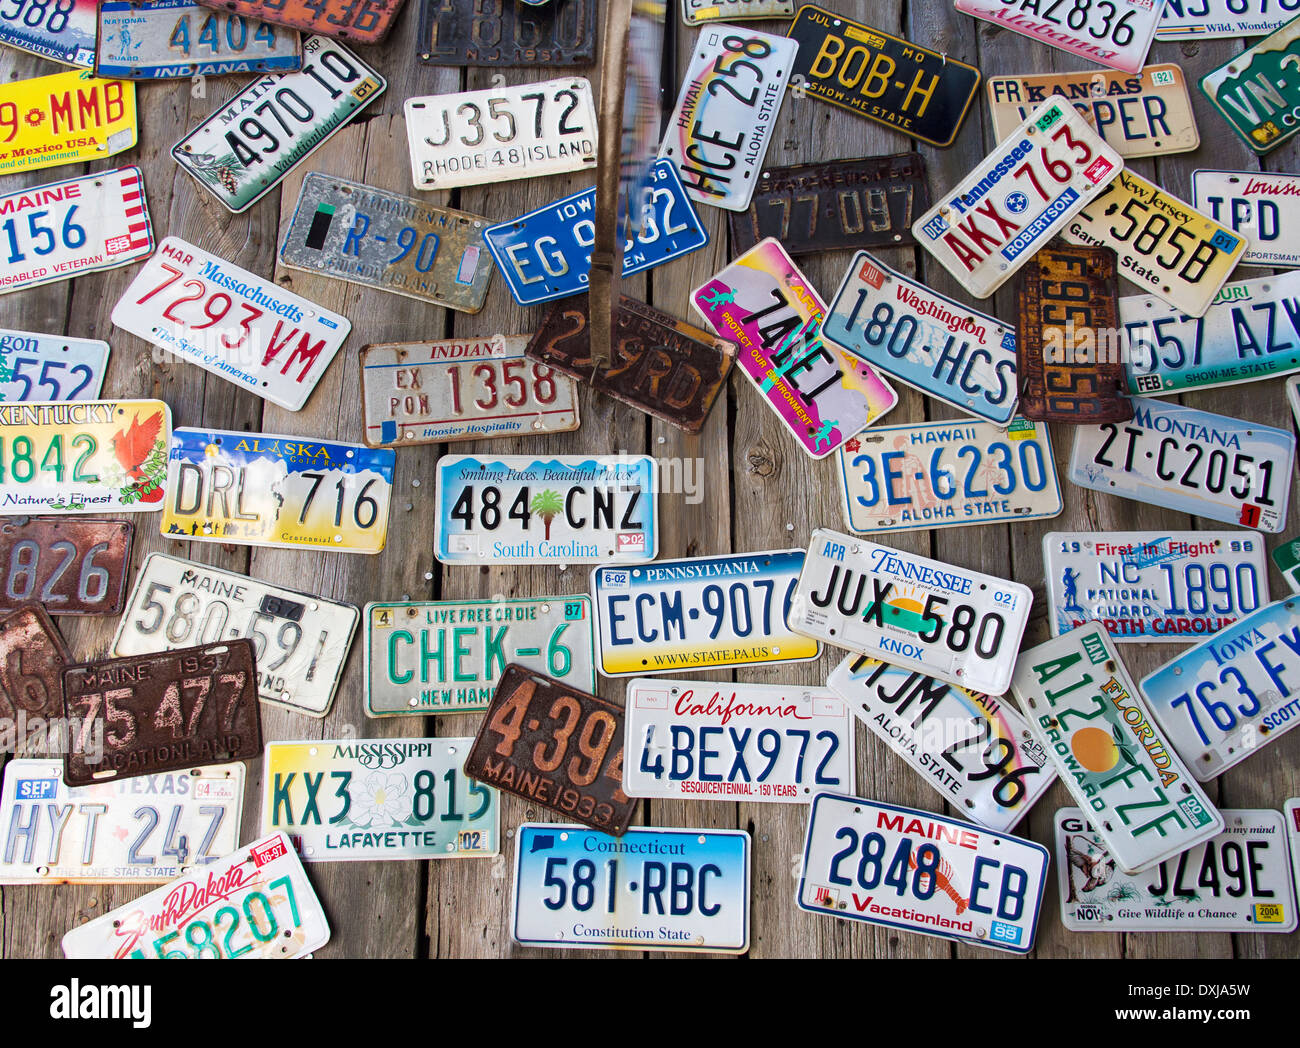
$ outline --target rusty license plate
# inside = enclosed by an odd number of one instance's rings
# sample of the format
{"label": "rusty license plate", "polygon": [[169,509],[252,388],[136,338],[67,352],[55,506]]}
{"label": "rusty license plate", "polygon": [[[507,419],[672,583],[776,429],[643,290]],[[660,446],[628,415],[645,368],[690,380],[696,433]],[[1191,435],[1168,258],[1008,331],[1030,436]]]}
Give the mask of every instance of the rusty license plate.
{"label": "rusty license plate", "polygon": [[292,27],[308,32],[362,44],[374,44],[386,38],[405,0],[198,0],[206,6],[218,8],[251,20]]}
{"label": "rusty license plate", "polygon": [[[55,730],[54,720],[61,717],[63,710],[62,673],[72,657],[51,618],[41,606],[33,603],[21,607],[0,619],[0,715],[11,723],[12,737],[0,732],[0,753],[13,752],[20,756],[35,756],[60,749],[49,734]],[[33,722],[38,719],[43,721],[39,731]]]}
{"label": "rusty license plate", "polygon": [[542,8],[514,0],[498,0],[486,4],[479,0],[421,0],[417,53],[423,62],[435,65],[501,67],[525,66],[568,67],[591,65],[595,60],[596,16],[601,0],[552,0]]}
{"label": "rusty license plate", "polygon": [[0,527],[0,615],[30,601],[40,601],[52,615],[116,615],[122,610],[135,525],[123,519],[69,518],[58,515],[8,518]]}

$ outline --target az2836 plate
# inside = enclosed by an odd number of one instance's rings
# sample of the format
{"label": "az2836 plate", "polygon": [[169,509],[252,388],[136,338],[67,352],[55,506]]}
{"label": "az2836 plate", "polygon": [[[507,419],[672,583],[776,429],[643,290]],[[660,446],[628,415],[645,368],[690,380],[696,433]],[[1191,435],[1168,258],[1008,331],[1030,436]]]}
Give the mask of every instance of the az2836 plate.
{"label": "az2836 plate", "polygon": [[128,520],[39,516],[7,518],[0,522],[0,613],[7,612],[27,601],[38,601],[53,615],[115,615],[121,612],[134,535],[134,525]]}
{"label": "az2836 plate", "polygon": [[[89,68],[93,65],[97,22],[97,0],[64,0],[64,4],[55,3],[42,6],[38,0],[17,0],[13,13],[0,12],[0,44],[68,65]],[[35,24],[27,24],[32,14],[36,15]]]}
{"label": "az2836 plate", "polygon": [[93,400],[99,397],[110,350],[107,341],[77,338],[0,328],[0,402]]}
{"label": "az2836 plate", "polygon": [[1214,221],[1224,223],[1248,242],[1239,264],[1293,268],[1300,265],[1300,174],[1269,172],[1198,170],[1192,173],[1192,202],[1195,207],[1206,212]]}
{"label": "az2836 plate", "polygon": [[0,726],[0,751],[30,756],[63,753],[67,746],[67,724],[59,724],[63,717],[62,670],[73,660],[53,621],[41,605],[33,602],[21,606],[0,618],[0,714],[8,723]]}
{"label": "az2836 plate", "polygon": [[602,0],[551,0],[543,6],[529,6],[519,0],[505,0],[487,9],[477,0],[420,0],[419,31],[416,52],[423,62],[435,65],[496,67],[541,66],[550,68],[588,66],[595,60],[596,18]]}
{"label": "az2836 plate", "polygon": [[1200,89],[1237,134],[1257,154],[1267,153],[1295,135],[1300,126],[1295,114],[1300,104],[1300,79],[1293,67],[1300,55],[1300,19],[1292,18],[1286,24],[1229,61],[1201,77]]}
{"label": "az2836 plate", "polygon": [[1163,5],[1149,0],[1078,0],[1067,8],[1065,0],[1053,0],[1043,9],[1038,0],[956,0],[956,10],[987,21],[1001,29],[1006,29],[1102,65],[1128,73],[1136,73],[1141,70],[1151,44]]}
{"label": "az2836 plate", "polygon": [[127,81],[94,78],[88,71],[73,70],[36,78],[13,80],[0,84],[0,174],[104,159],[135,146],[137,139],[135,85]]}
{"label": "az2836 plate", "polygon": [[360,44],[378,44],[387,36],[405,0],[312,0],[201,0],[209,6],[221,8],[250,19],[259,19],[327,37],[336,37]]}

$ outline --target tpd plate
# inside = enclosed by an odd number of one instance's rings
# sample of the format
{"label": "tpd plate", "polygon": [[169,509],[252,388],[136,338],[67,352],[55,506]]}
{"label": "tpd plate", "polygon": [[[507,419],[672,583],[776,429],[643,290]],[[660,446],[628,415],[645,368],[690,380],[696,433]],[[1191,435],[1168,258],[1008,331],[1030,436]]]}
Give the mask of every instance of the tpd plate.
{"label": "tpd plate", "polygon": [[1075,0],[1067,10],[1065,0],[1054,0],[1043,9],[1037,0],[956,0],[956,9],[1027,37],[1113,69],[1136,74],[1142,69],[1161,14],[1162,4],[1151,0]]}
{"label": "tpd plate", "polygon": [[960,420],[874,428],[848,440],[839,454],[840,477],[848,528],[857,535],[1052,518],[1062,511],[1061,495],[1047,426],[1016,418],[1006,431],[986,422]]}
{"label": "tpd plate", "polygon": [[[88,72],[74,70],[37,78],[8,81],[0,85],[0,174],[104,159],[134,147],[137,141],[135,87],[130,81],[97,79]],[[34,3],[27,12],[38,10]]]}
{"label": "tpd plate", "polygon": [[683,21],[690,26],[717,21],[791,17],[795,14],[795,0],[681,0]]}
{"label": "tpd plate", "polygon": [[386,80],[352,52],[318,35],[304,41],[302,70],[282,76],[260,76],[178,142],[171,151],[173,158],[228,210],[240,214],[278,185],[284,176],[386,89]]}
{"label": "tpd plate", "polygon": [[[4,750],[21,754],[58,753],[66,748],[66,728],[49,722],[63,717],[62,674],[71,657],[55,625],[41,605],[30,603],[4,615],[0,620],[0,714],[9,722],[3,730]],[[32,721],[44,722],[39,730]]]}
{"label": "tpd plate", "polygon": [[625,676],[801,661],[818,657],[821,645],[788,629],[786,615],[806,555],[802,549],[736,554],[658,562],[644,567],[626,568],[599,567],[591,575],[599,625],[601,673],[606,676]]}
{"label": "tpd plate", "polygon": [[0,328],[0,402],[58,401],[93,400],[99,397],[109,354],[109,344],[101,340],[75,338]]}
{"label": "tpd plate", "polygon": [[994,149],[972,172],[912,225],[915,238],[976,298],[988,298],[1042,247],[1124,167],[1122,157],[1094,133],[1080,113],[1068,103],[1049,98]]}
{"label": "tpd plate", "polygon": [[139,655],[225,639],[248,638],[255,643],[258,693],[260,700],[311,716],[324,716],[330,708],[360,615],[353,605],[273,585],[251,577],[152,551],[139,569],[127,611],[122,617],[110,651],[115,656]]}
{"label": "tpd plate", "polygon": [[787,620],[793,629],[841,648],[929,674],[947,682],[992,695],[1005,693],[1028,617],[1032,595],[1029,587],[819,528],[814,533]]}
{"label": "tpd plate", "polygon": [[468,313],[477,313],[483,306],[494,267],[482,236],[489,222],[487,218],[312,171],[304,177],[292,220],[281,247],[280,258],[285,266],[391,292]]}
{"label": "tpd plate", "polygon": [[222,8],[251,19],[260,19],[329,37],[336,37],[360,44],[377,44],[387,36],[405,0],[352,0],[346,3],[342,0],[204,0],[209,6]]}
{"label": "tpd plate", "polygon": [[653,560],[658,550],[659,490],[657,460],[648,456],[519,455],[443,456],[436,466],[437,513],[434,519],[434,552],[441,563],[481,564],[637,562]]}
{"label": "tpd plate", "polygon": [[55,615],[117,615],[122,609],[135,526],[127,520],[37,516],[4,518],[0,525],[0,614],[28,601],[40,601],[46,610]]}
{"label": "tpd plate", "polygon": [[301,409],[352,328],[349,319],[173,236],[167,238],[136,276],[112,310],[113,324],[291,412]]}
{"label": "tpd plate", "polygon": [[508,0],[486,8],[476,0],[420,0],[419,32],[416,51],[421,60],[432,65],[500,67],[531,66],[554,68],[591,65],[595,59],[596,17],[602,0],[551,0],[543,6],[530,6],[518,0]]}
{"label": "tpd plate", "polygon": [[[97,0],[74,0],[70,2],[41,5],[38,0],[18,0],[14,12],[0,11],[0,43],[60,63],[87,68],[92,67],[97,26]],[[35,25],[27,24],[32,15],[28,12],[36,13]]]}
{"label": "tpd plate", "polygon": [[796,899],[803,910],[962,941],[966,944],[1025,953],[1032,949],[1048,864],[1048,852],[1041,845],[926,811],[826,793],[815,796],[810,813]]}
{"label": "tpd plate", "polygon": [[1292,432],[1155,400],[1138,399],[1131,423],[1076,427],[1069,478],[1075,485],[1230,524],[1242,525],[1278,534],[1285,524],[1296,442]]}
{"label": "tpd plate", "polygon": [[160,525],[163,534],[186,540],[299,549],[306,547],[366,554],[379,553],[385,546],[395,464],[395,452],[305,438],[182,428],[173,432],[167,470],[167,497]]}
{"label": "tpd plate", "polygon": [[1297,6],[1293,0],[1282,0],[1270,10],[1270,0],[1168,0],[1156,31],[1156,40],[1195,40],[1259,36],[1271,33],[1295,17]]}
{"label": "tpd plate", "polygon": [[1272,810],[1223,809],[1224,832],[1137,876],[1120,873],[1083,809],[1063,807],[1055,815],[1055,848],[1063,926],[1071,932],[1291,932],[1297,925],[1296,897],[1282,814]]}
{"label": "tpd plate", "polygon": [[1288,842],[1292,863],[1293,877],[1300,868],[1300,799],[1293,798],[1285,801],[1283,807]]}
{"label": "tpd plate", "polygon": [[0,832],[5,833],[0,872],[0,884],[120,883],[161,883],[180,876],[185,868],[209,866],[238,845],[241,825],[245,769],[241,763],[218,765],[73,788],[62,783],[62,762],[43,760],[12,760],[6,767],[0,801]]}
{"label": "tpd plate", "polygon": [[1202,77],[1200,81],[1201,90],[1229,124],[1253,151],[1260,154],[1273,150],[1300,130],[1300,122],[1296,115],[1300,107],[1300,75],[1287,69],[1300,59],[1300,19],[1292,18],[1289,22],[1233,59]]}
{"label": "tpd plate", "polygon": [[1271,558],[1274,564],[1282,575],[1293,593],[1300,593],[1300,538],[1293,537],[1273,549],[1271,553]]}
{"label": "tpd plate", "polygon": [[1217,222],[1224,223],[1247,240],[1247,246],[1239,264],[1284,267],[1300,267],[1300,174],[1198,170],[1192,173],[1192,202]]}

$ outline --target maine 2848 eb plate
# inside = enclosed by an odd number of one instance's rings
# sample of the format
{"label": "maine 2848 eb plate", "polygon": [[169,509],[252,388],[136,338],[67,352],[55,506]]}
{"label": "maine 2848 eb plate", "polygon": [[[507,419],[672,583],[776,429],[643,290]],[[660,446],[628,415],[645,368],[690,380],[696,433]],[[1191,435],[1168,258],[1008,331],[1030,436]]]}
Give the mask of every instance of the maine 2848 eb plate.
{"label": "maine 2848 eb plate", "polygon": [[[66,0],[62,3],[48,3],[42,6],[38,0],[17,0],[14,12],[0,11],[0,44],[68,65],[86,68],[93,66],[95,40],[97,28],[97,0]],[[30,11],[36,15],[35,23],[29,26]]]}
{"label": "maine 2848 eb plate", "polygon": [[387,36],[405,0],[312,0],[201,0],[209,6],[221,8],[251,19],[259,19],[330,37],[336,37],[360,44],[377,44]]}
{"label": "maine 2848 eb plate", "polygon": [[0,525],[0,614],[29,601],[40,601],[52,615],[115,615],[121,612],[134,535],[134,525],[129,520],[54,516],[3,518]]}
{"label": "maine 2848 eb plate", "polygon": [[110,349],[107,341],[77,338],[0,328],[0,402],[93,400],[99,397]]}
{"label": "maine 2848 eb plate", "polygon": [[1215,220],[1225,224],[1246,239],[1247,246],[1239,264],[1290,268],[1300,266],[1300,174],[1240,171],[1197,170],[1192,173],[1192,204]]}
{"label": "maine 2848 eb plate", "polygon": [[554,68],[591,65],[595,58],[596,18],[602,0],[552,0],[541,6],[508,0],[485,6],[478,0],[420,0],[419,31],[416,51],[422,61],[434,65],[498,67],[531,66]]}

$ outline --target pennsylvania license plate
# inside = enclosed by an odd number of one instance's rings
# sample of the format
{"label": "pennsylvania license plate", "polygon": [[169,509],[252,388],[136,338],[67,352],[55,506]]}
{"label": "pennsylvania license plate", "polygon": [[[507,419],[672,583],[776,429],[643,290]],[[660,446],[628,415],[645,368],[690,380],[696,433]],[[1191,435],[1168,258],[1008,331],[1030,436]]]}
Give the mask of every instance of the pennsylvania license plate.
{"label": "pennsylvania license plate", "polygon": [[405,0],[352,0],[346,4],[343,0],[206,0],[209,6],[221,8],[254,20],[262,20],[320,34],[324,37],[336,37],[360,44],[376,44],[386,38]]}
{"label": "pennsylvania license plate", "polygon": [[1295,17],[1300,5],[1293,0],[1279,0],[1270,11],[1270,0],[1167,0],[1156,34],[1156,40],[1195,40],[1257,36],[1271,33]]}
{"label": "pennsylvania license plate", "polygon": [[110,349],[108,343],[101,340],[76,338],[0,328],[0,402],[59,401],[91,400],[99,398]]}
{"label": "pennsylvania license plate", "polygon": [[1258,154],[1268,153],[1296,134],[1300,127],[1296,114],[1300,109],[1300,75],[1288,68],[1300,60],[1300,19],[1292,19],[1254,46],[1200,78],[1200,87],[1205,96],[1249,147]]}
{"label": "pennsylvania license plate", "polygon": [[419,32],[416,53],[423,62],[435,65],[500,67],[537,66],[552,68],[590,65],[595,60],[596,18],[600,0],[551,0],[543,6],[530,6],[516,0],[485,6],[475,0],[420,0]]}
{"label": "pennsylvania license plate", "polygon": [[97,23],[97,0],[66,0],[62,3],[44,3],[40,0],[10,0],[13,11],[0,9],[0,44],[65,64],[87,68],[93,65]]}
{"label": "pennsylvania license plate", "polygon": [[[37,78],[8,81],[0,85],[0,174],[104,159],[134,147],[137,141],[135,88],[132,82],[94,78],[89,71],[74,70]],[[29,14],[38,10],[33,2]]]}
{"label": "pennsylvania license plate", "polygon": [[795,14],[796,5],[795,0],[681,0],[683,21],[688,25],[693,26],[715,21],[789,17]]}
{"label": "pennsylvania license plate", "polygon": [[0,714],[8,723],[0,723],[0,750],[23,756],[58,754],[67,749],[67,726],[56,723],[63,717],[62,671],[71,661],[70,653],[52,620],[41,605],[33,602],[20,606],[0,619]]}
{"label": "pennsylvania license plate", "polygon": [[7,518],[0,522],[0,578],[4,579],[0,592],[0,614],[29,601],[38,601],[53,615],[114,615],[121,612],[134,535],[134,524],[125,520],[36,516]]}
{"label": "pennsylvania license plate", "polygon": [[1239,264],[1283,267],[1300,267],[1300,175],[1269,172],[1198,170],[1192,173],[1192,203],[1216,221],[1227,225],[1248,242]]}
{"label": "pennsylvania license plate", "polygon": [[1163,3],[1152,0],[1069,0],[1051,0],[1044,8],[1035,0],[956,0],[955,9],[1027,37],[1113,69],[1136,74],[1142,69],[1160,17]]}

